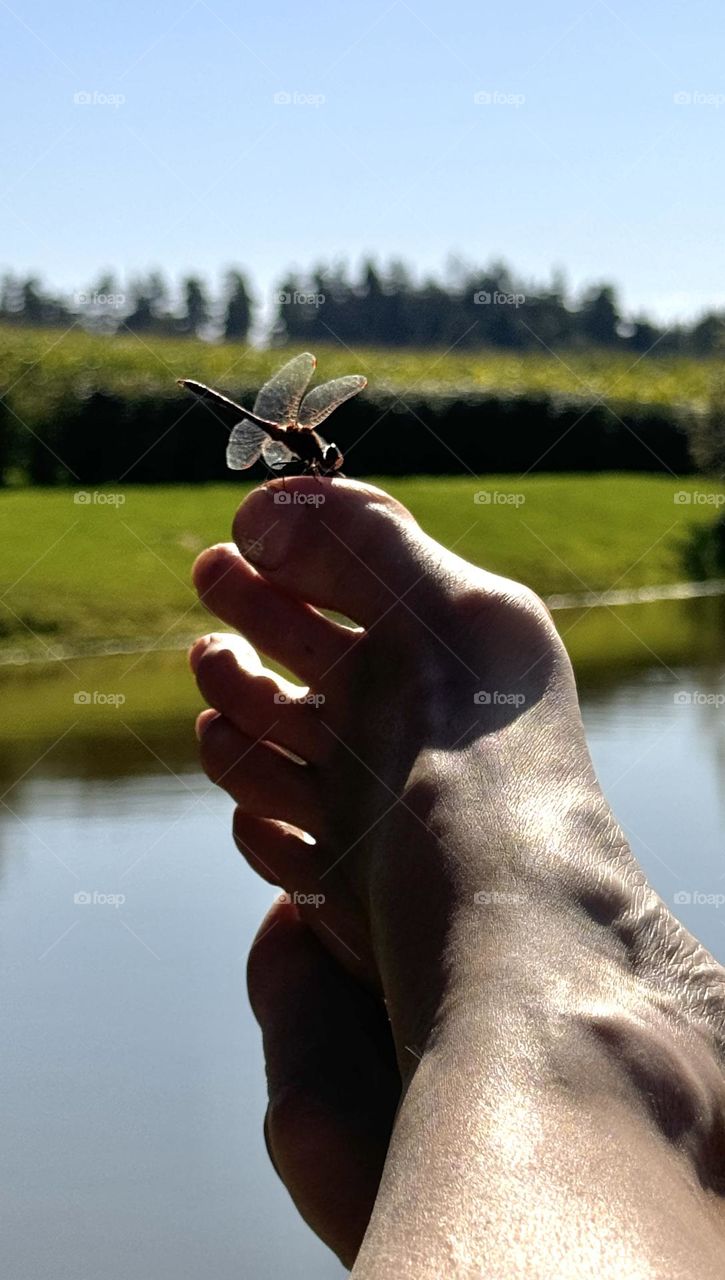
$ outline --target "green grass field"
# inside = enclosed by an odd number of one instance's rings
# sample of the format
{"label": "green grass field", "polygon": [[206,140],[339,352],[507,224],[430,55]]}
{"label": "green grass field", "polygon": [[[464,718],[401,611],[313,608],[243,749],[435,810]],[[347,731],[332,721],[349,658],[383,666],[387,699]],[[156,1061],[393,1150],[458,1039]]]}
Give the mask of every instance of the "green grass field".
{"label": "green grass field", "polygon": [[[722,372],[722,362],[716,359],[697,360],[679,357],[637,359],[632,353],[566,352],[557,357],[540,350],[519,355],[505,350],[477,352],[398,351],[364,348],[353,353],[341,346],[316,349],[322,377],[355,372],[364,372],[376,393],[402,392],[409,395],[449,389],[509,392],[513,394],[542,392],[636,403],[703,405],[708,399],[714,378]],[[232,389],[259,386],[280,364],[280,350],[262,350],[231,344],[208,344],[196,340],[130,336],[107,338],[90,335],[76,327],[68,331],[36,330],[0,325],[0,390],[15,411],[28,423],[48,415],[67,393],[84,394],[100,388],[128,394],[153,390],[172,390],[176,377],[191,377]]]}
{"label": "green grass field", "polygon": [[[208,629],[209,617],[197,603],[188,578],[194,555],[206,545],[228,537],[232,514],[245,489],[232,484],[209,487],[128,488],[123,506],[75,502],[72,490],[24,490],[0,494],[0,530],[5,554],[0,617],[0,682],[4,713],[0,730],[0,764],[14,777],[72,729],[61,758],[76,752],[85,772],[118,766],[119,752],[132,749],[155,768],[154,750],[169,758],[170,743],[178,742],[180,769],[191,758],[190,727],[199,699],[182,653],[162,651]],[[526,581],[544,594],[666,583],[686,578],[681,550],[693,525],[714,519],[715,507],[706,503],[675,503],[678,484],[668,478],[625,475],[598,476],[486,477],[475,483],[466,479],[413,479],[384,484],[409,506],[429,532],[470,560]],[[721,651],[722,601],[699,601],[557,611],[555,618],[581,678],[606,679],[627,665],[652,664],[666,676],[666,667]],[[78,690],[123,692],[124,705],[76,705]],[[112,640],[147,651],[114,656],[76,657],[77,653],[103,649]],[[475,492],[523,496],[521,505],[475,502]],[[693,480],[682,487],[686,493],[716,493],[715,486]],[[41,661],[60,646],[65,660]],[[54,768],[52,752],[43,767]],[[20,657],[41,659],[18,664]]]}
{"label": "green grass field", "polygon": [[[228,538],[233,512],[246,489],[231,484],[194,487],[127,487],[122,506],[98,501],[76,503],[72,490],[16,490],[0,494],[0,529],[4,550],[0,619],[0,652],[17,651],[38,658],[55,645],[92,648],[110,641],[146,641],[166,647],[204,626],[205,615],[195,600],[189,577],[193,557],[207,544]],[[682,552],[692,525],[714,520],[716,508],[704,502],[677,503],[675,493],[716,493],[715,485],[693,478],[684,483],[657,476],[599,474],[594,476],[484,477],[480,479],[409,479],[382,483],[409,506],[427,531],[466,559],[527,582],[543,595],[665,583],[687,578]],[[482,494],[491,496],[489,503],[475,500]]]}

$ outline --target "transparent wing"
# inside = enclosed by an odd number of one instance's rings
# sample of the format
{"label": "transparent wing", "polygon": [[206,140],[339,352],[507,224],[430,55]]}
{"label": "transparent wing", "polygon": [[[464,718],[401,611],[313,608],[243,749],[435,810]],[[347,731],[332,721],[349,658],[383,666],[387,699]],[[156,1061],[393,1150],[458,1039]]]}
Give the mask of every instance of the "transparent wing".
{"label": "transparent wing", "polygon": [[302,353],[285,364],[260,390],[255,401],[254,412],[257,416],[281,425],[288,425],[297,421],[297,415],[303,394],[310,380],[316,364],[316,358],[310,353]]}
{"label": "transparent wing", "polygon": [[317,386],[305,396],[299,414],[299,425],[312,428],[324,420],[342,403],[362,390],[367,384],[367,379],[360,375],[351,375],[338,378]]}
{"label": "transparent wing", "polygon": [[239,470],[248,468],[260,457],[264,445],[268,438],[267,434],[259,427],[246,419],[234,425],[229,440],[226,454],[227,466],[231,469]]}
{"label": "transparent wing", "polygon": [[280,470],[297,456],[282,442],[266,437],[262,446],[262,457],[267,466],[274,470]]}

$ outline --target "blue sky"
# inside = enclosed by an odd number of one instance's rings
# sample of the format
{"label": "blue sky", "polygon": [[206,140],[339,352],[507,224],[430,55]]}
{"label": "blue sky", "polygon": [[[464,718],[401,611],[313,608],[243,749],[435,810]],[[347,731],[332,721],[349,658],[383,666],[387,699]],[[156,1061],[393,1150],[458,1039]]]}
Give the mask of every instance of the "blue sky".
{"label": "blue sky", "polygon": [[725,305],[725,172],[722,143],[725,126],[724,11],[720,0],[562,0],[497,3],[419,0],[309,0],[242,4],[237,0],[124,0],[0,0],[2,177],[0,181],[0,268],[37,271],[56,286],[78,290],[106,266],[123,275],[157,265],[173,276],[195,269],[214,281],[227,263],[247,267],[262,299],[287,267],[323,259],[404,256],[420,273],[442,268],[451,252],[480,263],[502,256],[525,275],[543,281],[561,267],[572,287],[605,277],[618,283],[626,309],[646,308],[662,319],[689,316],[711,305]]}

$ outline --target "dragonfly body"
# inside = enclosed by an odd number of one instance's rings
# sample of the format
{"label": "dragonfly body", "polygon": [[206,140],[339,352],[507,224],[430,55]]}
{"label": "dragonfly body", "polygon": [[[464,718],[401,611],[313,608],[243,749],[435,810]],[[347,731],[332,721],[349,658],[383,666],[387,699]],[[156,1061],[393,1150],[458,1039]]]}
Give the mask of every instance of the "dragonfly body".
{"label": "dragonfly body", "polygon": [[315,474],[334,474],[343,464],[343,455],[336,445],[327,443],[314,428],[347,399],[364,388],[367,379],[358,375],[342,377],[320,385],[304,395],[316,363],[315,357],[307,352],[286,363],[261,389],[256,398],[253,412],[249,411],[214,389],[192,380],[180,380],[180,385],[221,413],[226,421],[234,423],[227,448],[227,463],[231,469],[247,469],[261,456],[272,470],[283,472],[292,463],[300,463],[305,471]]}
{"label": "dragonfly body", "polygon": [[330,474],[339,469],[344,461],[342,454],[335,444],[324,441],[314,430],[291,425],[284,430],[284,442],[308,469],[319,474]]}

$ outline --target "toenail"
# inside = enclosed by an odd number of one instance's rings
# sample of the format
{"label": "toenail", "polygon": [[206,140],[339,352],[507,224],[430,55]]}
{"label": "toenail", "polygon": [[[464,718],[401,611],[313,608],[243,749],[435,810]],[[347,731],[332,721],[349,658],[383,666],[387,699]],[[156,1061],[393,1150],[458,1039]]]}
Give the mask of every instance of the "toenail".
{"label": "toenail", "polygon": [[263,569],[276,569],[285,560],[291,540],[294,508],[281,499],[287,497],[284,490],[257,489],[253,492],[240,507],[234,522],[234,537],[241,554],[251,563]]}
{"label": "toenail", "polygon": [[212,713],[211,709],[206,709],[197,716],[195,723],[195,733],[198,740],[201,741],[209,726],[220,717],[218,713]]}
{"label": "toenail", "polygon": [[201,659],[212,643],[214,639],[213,635],[208,635],[197,639],[189,651],[189,664],[192,672],[195,676]]}

